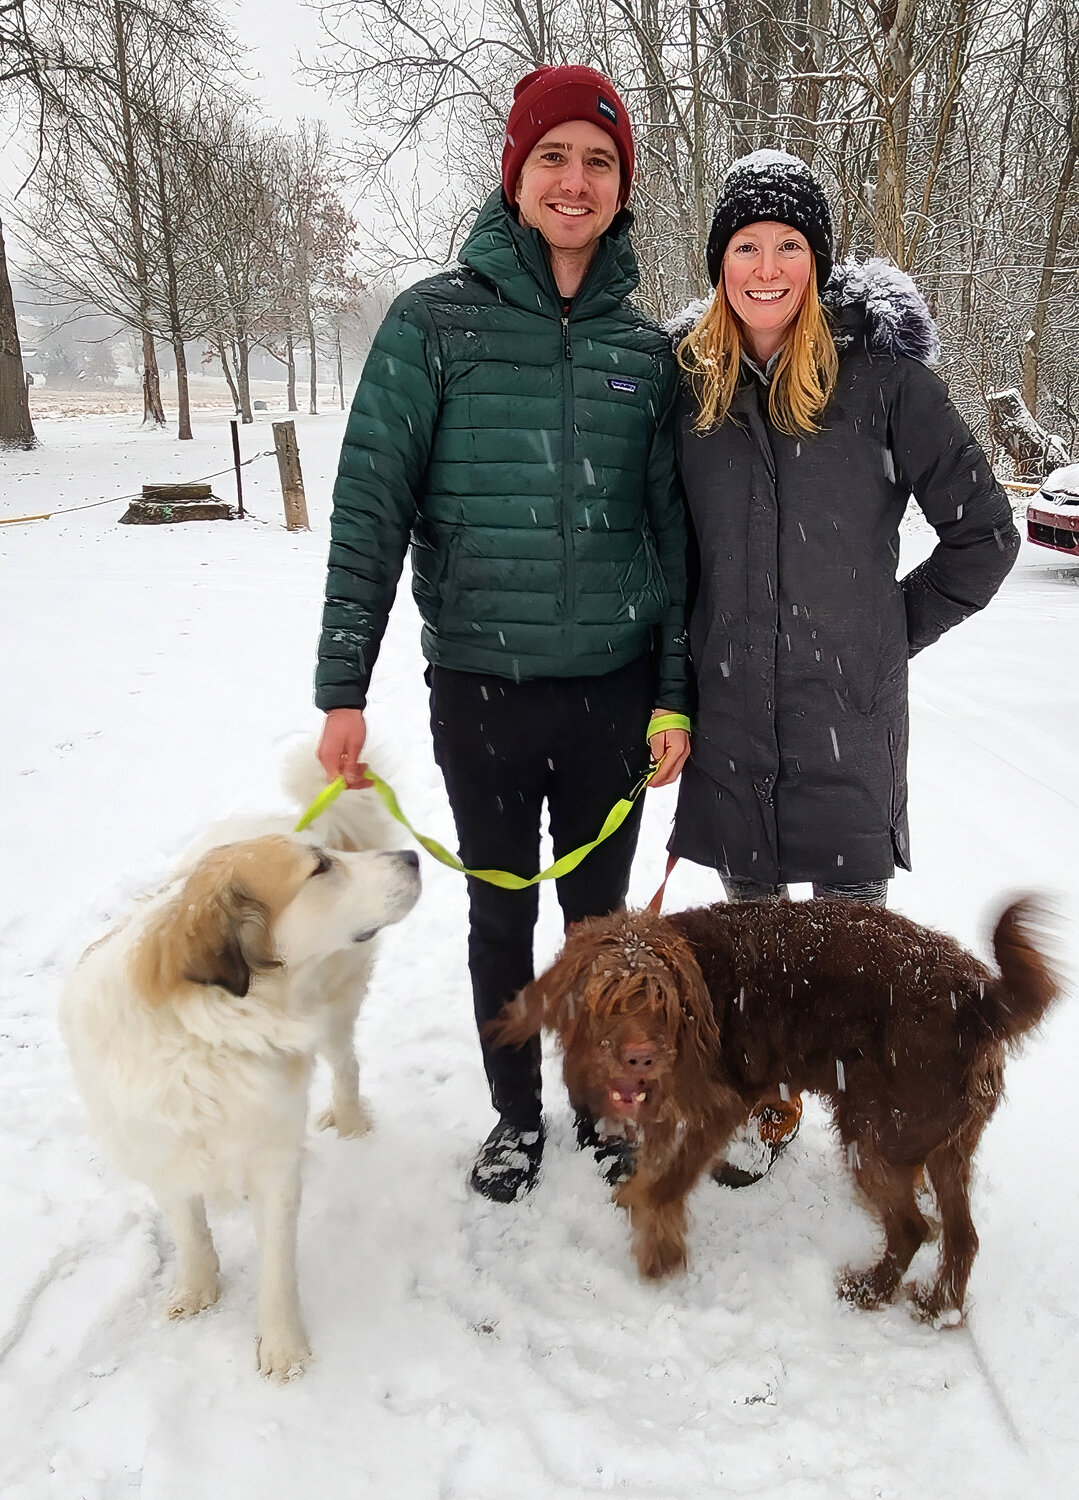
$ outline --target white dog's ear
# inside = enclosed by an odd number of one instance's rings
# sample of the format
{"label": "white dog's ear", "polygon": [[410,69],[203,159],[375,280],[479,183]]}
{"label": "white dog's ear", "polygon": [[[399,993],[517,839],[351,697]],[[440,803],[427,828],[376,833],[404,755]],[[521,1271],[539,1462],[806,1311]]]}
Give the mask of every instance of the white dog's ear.
{"label": "white dog's ear", "polygon": [[207,893],[204,901],[190,906],[181,915],[186,946],[181,965],[183,977],[193,983],[221,987],[240,997],[248,993],[253,975],[281,967],[283,961],[276,955],[270,929],[268,908],[239,883],[235,882]]}

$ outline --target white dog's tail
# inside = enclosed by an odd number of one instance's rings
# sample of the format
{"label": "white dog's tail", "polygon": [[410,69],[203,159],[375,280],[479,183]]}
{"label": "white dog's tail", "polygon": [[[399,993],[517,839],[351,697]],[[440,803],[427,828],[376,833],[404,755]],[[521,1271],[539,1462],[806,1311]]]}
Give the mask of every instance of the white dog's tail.
{"label": "white dog's tail", "polygon": [[[407,834],[388,813],[372,789],[343,791],[309,826],[308,832],[317,842],[329,848],[350,852],[396,848],[407,842]],[[282,772],[282,787],[300,814],[326,786],[326,776],[316,757],[314,741],[304,741],[287,751]]]}

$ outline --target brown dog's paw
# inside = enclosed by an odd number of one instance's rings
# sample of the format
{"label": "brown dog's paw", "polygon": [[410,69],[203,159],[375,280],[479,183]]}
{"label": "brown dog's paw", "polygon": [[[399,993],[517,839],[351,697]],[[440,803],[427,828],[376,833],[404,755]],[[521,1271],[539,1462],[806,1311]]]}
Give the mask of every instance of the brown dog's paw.
{"label": "brown dog's paw", "polygon": [[962,1309],[955,1304],[954,1296],[949,1296],[937,1282],[929,1285],[919,1284],[907,1289],[912,1311],[919,1321],[929,1324],[936,1329],[955,1328],[963,1326],[965,1322],[965,1315]]}
{"label": "brown dog's paw", "polygon": [[688,1263],[688,1256],[685,1247],[673,1246],[666,1244],[652,1244],[637,1248],[636,1255],[639,1271],[643,1279],[658,1280],[673,1274],[684,1272]]}
{"label": "brown dog's paw", "polygon": [[878,1265],[866,1269],[858,1270],[848,1267],[838,1276],[836,1286],[837,1294],[840,1298],[864,1310],[875,1310],[891,1301],[894,1295],[897,1283],[894,1274]]}
{"label": "brown dog's paw", "polygon": [[688,1263],[688,1252],[684,1235],[667,1229],[661,1226],[650,1225],[646,1230],[638,1230],[634,1237],[634,1252],[640,1274],[643,1279],[656,1280],[685,1270]]}

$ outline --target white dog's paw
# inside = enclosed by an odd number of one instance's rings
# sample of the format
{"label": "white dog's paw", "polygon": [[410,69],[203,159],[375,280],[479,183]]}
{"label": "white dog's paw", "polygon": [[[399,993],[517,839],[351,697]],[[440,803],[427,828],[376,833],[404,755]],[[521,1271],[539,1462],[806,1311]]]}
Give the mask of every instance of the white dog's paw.
{"label": "white dog's paw", "polygon": [[306,1334],[301,1326],[291,1329],[273,1329],[260,1333],[256,1340],[256,1356],[259,1373],[265,1378],[275,1380],[282,1384],[303,1375],[312,1356]]}
{"label": "white dog's paw", "polygon": [[353,1105],[342,1107],[330,1106],[319,1114],[316,1121],[318,1129],[323,1130],[335,1129],[341,1138],[355,1138],[365,1135],[373,1129],[374,1119],[370,1107],[362,1097]]}
{"label": "white dog's paw", "polygon": [[188,1284],[178,1284],[165,1300],[164,1309],[166,1316],[171,1320],[179,1320],[195,1316],[216,1303],[219,1295],[218,1277],[215,1275],[199,1282]]}

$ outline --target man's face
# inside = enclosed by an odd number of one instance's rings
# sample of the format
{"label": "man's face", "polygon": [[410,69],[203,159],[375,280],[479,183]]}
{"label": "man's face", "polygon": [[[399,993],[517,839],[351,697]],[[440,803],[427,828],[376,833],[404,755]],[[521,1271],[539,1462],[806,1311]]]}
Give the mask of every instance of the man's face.
{"label": "man's face", "polygon": [[515,193],[521,222],[537,229],[551,246],[570,252],[592,248],[612,222],[619,208],[620,162],[614,141],[602,128],[585,121],[570,121],[550,128],[535,146],[523,164]]}

